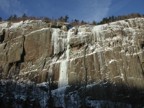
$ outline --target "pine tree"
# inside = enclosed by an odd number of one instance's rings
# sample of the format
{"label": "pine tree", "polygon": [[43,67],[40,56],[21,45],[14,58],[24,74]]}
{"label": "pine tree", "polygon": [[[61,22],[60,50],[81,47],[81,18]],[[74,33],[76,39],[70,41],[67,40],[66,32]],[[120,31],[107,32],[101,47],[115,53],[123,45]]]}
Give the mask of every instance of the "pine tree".
{"label": "pine tree", "polygon": [[2,21],[2,17],[0,17],[0,23]]}
{"label": "pine tree", "polygon": [[96,21],[94,21],[93,20],[92,25],[97,25]]}
{"label": "pine tree", "polygon": [[25,13],[22,15],[22,20],[25,21],[28,17]]}
{"label": "pine tree", "polygon": [[67,22],[69,18],[67,14],[64,18],[64,21]]}

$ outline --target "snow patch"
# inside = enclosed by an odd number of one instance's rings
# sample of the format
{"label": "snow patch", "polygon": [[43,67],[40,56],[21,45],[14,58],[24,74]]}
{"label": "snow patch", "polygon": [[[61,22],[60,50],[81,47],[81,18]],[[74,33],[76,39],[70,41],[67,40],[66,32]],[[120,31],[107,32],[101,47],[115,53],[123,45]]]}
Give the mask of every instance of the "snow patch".
{"label": "snow patch", "polygon": [[21,21],[17,23],[12,23],[11,27],[8,29],[14,29],[20,27],[23,23],[23,21]]}
{"label": "snow patch", "polygon": [[110,64],[117,61],[117,60],[112,59],[109,61],[109,65]]}

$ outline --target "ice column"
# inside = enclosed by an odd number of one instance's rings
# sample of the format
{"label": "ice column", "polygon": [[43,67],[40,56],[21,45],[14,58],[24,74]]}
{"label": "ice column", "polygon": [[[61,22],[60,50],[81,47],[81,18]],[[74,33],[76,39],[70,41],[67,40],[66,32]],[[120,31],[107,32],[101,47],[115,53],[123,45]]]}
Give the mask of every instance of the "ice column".
{"label": "ice column", "polygon": [[68,67],[69,56],[70,50],[70,44],[69,43],[72,32],[69,30],[68,32],[66,42],[67,40],[67,45],[65,55],[67,56],[64,58],[65,59],[61,61],[60,68],[60,73],[58,86],[61,87],[67,86],[68,84],[68,75],[67,71]]}

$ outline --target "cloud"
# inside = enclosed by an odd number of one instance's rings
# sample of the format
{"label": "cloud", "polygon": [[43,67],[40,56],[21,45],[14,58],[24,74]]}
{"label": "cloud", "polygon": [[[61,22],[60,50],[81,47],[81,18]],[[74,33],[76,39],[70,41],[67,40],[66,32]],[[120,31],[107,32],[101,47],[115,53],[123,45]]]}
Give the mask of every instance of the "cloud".
{"label": "cloud", "polygon": [[[43,9],[36,8],[38,9],[36,12],[41,14],[50,16],[51,17],[58,17],[62,16],[67,15],[70,17],[70,20],[78,19],[79,20],[89,21],[92,22],[94,20],[98,21],[103,20],[101,19],[107,16],[110,9],[110,8],[112,1],[113,0],[48,0],[50,1],[43,0],[43,2],[40,2],[39,5],[41,7],[43,7]],[[48,13],[47,10],[50,10]]]}
{"label": "cloud", "polygon": [[[131,0],[119,0],[119,1],[115,1],[113,0],[113,4],[111,5],[110,11],[109,11],[109,15],[118,15],[121,14],[121,12],[122,12],[122,14],[125,14],[126,13],[126,11],[129,7],[128,6],[130,4],[132,6],[133,2],[135,2],[135,1],[131,1]],[[136,7],[136,4],[134,3]],[[124,9],[125,11],[123,11]],[[132,9],[131,9],[132,10]],[[123,12],[122,12],[123,11]]]}
{"label": "cloud", "polygon": [[91,0],[87,1],[88,0],[82,0],[86,2],[84,2],[80,5],[83,5],[79,7],[79,14],[82,18],[83,17],[84,20],[89,21],[90,21],[94,20],[99,21],[103,18],[107,16],[109,11],[112,0]]}
{"label": "cloud", "polygon": [[18,0],[0,0],[0,8],[2,12],[3,10],[3,13],[7,14],[5,15],[10,15],[15,14],[19,16],[22,15],[22,14],[27,12],[28,11],[24,9],[20,1]]}

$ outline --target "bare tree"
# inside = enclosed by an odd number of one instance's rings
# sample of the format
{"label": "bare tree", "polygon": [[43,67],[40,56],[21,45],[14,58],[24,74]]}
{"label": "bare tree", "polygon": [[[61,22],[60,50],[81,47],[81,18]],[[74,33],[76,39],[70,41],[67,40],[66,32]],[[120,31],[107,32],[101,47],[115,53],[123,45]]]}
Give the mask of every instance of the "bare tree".
{"label": "bare tree", "polygon": [[53,108],[53,99],[51,89],[52,91],[52,75],[50,73],[48,76],[48,88],[49,86],[48,93],[49,97],[48,102],[48,108]]}
{"label": "bare tree", "polygon": [[84,66],[85,74],[84,75],[85,79],[84,77],[85,80],[83,93],[82,106],[80,107],[84,108],[88,108],[86,106],[86,96],[87,92],[86,94],[87,90],[87,73],[88,75],[87,71],[86,60],[86,51],[88,47],[88,44],[86,44],[84,50],[84,60],[83,58],[84,62]]}

